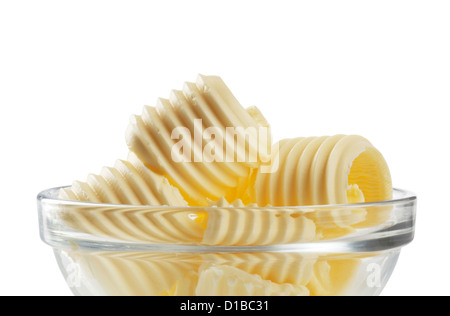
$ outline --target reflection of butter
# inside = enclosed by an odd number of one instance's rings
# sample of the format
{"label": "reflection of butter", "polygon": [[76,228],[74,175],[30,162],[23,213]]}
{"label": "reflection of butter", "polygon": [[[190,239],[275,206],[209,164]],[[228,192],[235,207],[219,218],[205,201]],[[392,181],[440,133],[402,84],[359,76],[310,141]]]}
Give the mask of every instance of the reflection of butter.
{"label": "reflection of butter", "polygon": [[[127,142],[130,149],[150,168],[166,176],[172,184],[178,187],[190,206],[207,206],[207,199],[216,200],[222,197],[232,200],[239,198],[246,189],[252,169],[258,167],[261,160],[268,160],[265,153],[271,145],[270,140],[270,135],[261,135],[268,138],[265,150],[259,150],[258,135],[255,142],[247,139],[246,129],[259,133],[261,127],[266,127],[266,134],[270,134],[267,122],[257,108],[244,109],[225,84],[219,77],[199,75],[196,83],[185,82],[183,91],[173,90],[170,99],[159,99],[157,107],[146,106],[141,115],[133,116],[127,132]],[[205,162],[203,156],[212,140],[201,130],[208,130],[217,133],[215,141],[222,140],[223,147],[219,148],[223,154],[221,160],[212,162]],[[174,161],[173,150],[181,141],[183,154]],[[234,129],[235,135],[225,132],[228,128]],[[250,159],[252,153],[256,153],[254,160]],[[224,155],[231,152],[229,148],[233,149],[230,156]],[[235,141],[235,136],[243,142]]]}
{"label": "reflection of butter", "polygon": [[242,202],[238,200],[231,204],[223,199],[217,202],[217,207],[208,208],[207,224],[203,237],[202,243],[208,245],[261,245],[282,244],[311,241],[315,239],[316,228],[314,222],[306,217],[300,210],[280,209],[279,210],[259,208],[251,205],[244,206]]}
{"label": "reflection of butter", "polygon": [[[134,154],[130,153],[127,161],[118,160],[113,168],[105,167],[99,175],[90,175],[86,182],[75,181],[71,187],[60,190],[59,197],[66,200],[84,201],[100,203],[127,204],[127,207],[117,211],[113,205],[106,204],[92,208],[89,204],[68,204],[62,206],[61,215],[65,220],[66,224],[80,231],[96,235],[122,239],[130,241],[149,241],[179,243],[184,242],[200,242],[203,231],[203,227],[191,218],[201,215],[201,212],[193,212],[183,209],[187,204],[182,197],[178,189],[169,184],[165,177],[155,173],[146,167],[142,163]],[[131,205],[150,205],[163,207],[135,208]],[[181,207],[179,211],[165,208],[164,206]]]}

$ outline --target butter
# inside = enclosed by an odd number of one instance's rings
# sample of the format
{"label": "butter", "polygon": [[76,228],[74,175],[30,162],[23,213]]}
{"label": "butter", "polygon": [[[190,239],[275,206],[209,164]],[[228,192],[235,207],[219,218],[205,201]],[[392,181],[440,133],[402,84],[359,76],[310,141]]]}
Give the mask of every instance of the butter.
{"label": "butter", "polygon": [[[181,90],[173,90],[168,98],[160,98],[155,106],[145,106],[141,114],[132,116],[126,134],[126,142],[130,152],[126,160],[117,160],[113,167],[104,167],[99,174],[90,174],[85,181],[74,181],[71,187],[60,190],[60,199],[98,203],[93,212],[89,204],[63,206],[61,210],[65,222],[75,229],[86,233],[129,241],[214,246],[264,246],[312,242],[347,235],[359,228],[376,225],[389,218],[389,209],[354,204],[392,199],[392,182],[387,164],[380,152],[366,139],[357,135],[341,135],[284,139],[272,145],[270,125],[257,107],[244,108],[220,77],[199,75],[196,82],[186,82]],[[179,254],[108,252],[81,255],[83,265],[89,269],[109,295],[301,295],[340,295],[348,286],[360,265],[359,259],[325,259],[319,255],[277,252],[199,254],[192,257]],[[114,205],[123,205],[119,212],[114,212]],[[313,206],[303,210],[295,206]]]}
{"label": "butter", "polygon": [[[357,135],[336,135],[332,136],[284,139],[277,143],[273,155],[272,163],[279,164],[278,169],[272,173],[257,173],[250,201],[262,206],[330,205],[369,202],[387,200],[392,197],[392,186],[390,174],[387,164],[380,152],[366,139]],[[353,232],[358,224],[368,226],[375,223],[373,219],[367,220],[367,210],[363,208],[356,208],[336,207],[326,208],[322,207],[313,212],[309,217],[316,225],[317,239],[327,239],[339,237]]]}
{"label": "butter", "polygon": [[279,150],[274,152],[280,165],[274,173],[257,173],[254,189],[254,202],[261,206],[269,205],[278,206],[347,204],[353,202],[371,202],[390,199],[392,195],[392,186],[390,174],[386,162],[379,151],[365,138],[355,135],[337,135],[328,137],[317,137],[286,139],[282,140],[278,143]]}
{"label": "butter", "polygon": [[188,206],[186,202],[183,198],[178,189],[171,185],[165,177],[154,172],[148,168],[138,159],[134,153],[130,153],[127,160],[117,160],[114,167],[104,167],[99,174],[90,174],[85,182],[78,181],[74,181],[71,187],[60,190],[59,197],[63,199],[102,203],[137,205],[150,205],[157,206],[161,205],[174,206]]}
{"label": "butter", "polygon": [[[95,279],[101,286],[106,295],[115,296],[147,296],[168,295],[168,289],[172,288],[174,284],[178,284],[177,295],[193,295],[193,291],[188,289],[193,286],[194,290],[197,283],[195,277],[196,272],[199,268],[198,259],[195,255],[185,254],[178,254],[155,252],[138,252],[128,251],[118,252],[110,251],[108,252],[69,252],[69,256],[76,258],[78,263],[87,275],[95,276]],[[188,282],[192,279],[191,283]]]}
{"label": "butter", "polygon": [[217,253],[203,254],[202,258],[204,262],[213,265],[226,265],[234,267],[244,271],[250,274],[255,274],[261,276],[264,280],[268,280],[280,284],[287,283],[306,286],[312,279],[315,265],[318,259],[316,254],[292,252],[255,252],[251,253]]}
{"label": "butter", "polygon": [[[268,161],[270,157],[271,137],[267,122],[255,106],[247,110],[240,104],[220,77],[199,75],[196,83],[187,82],[182,90],[173,90],[169,99],[159,99],[156,107],[146,106],[141,115],[133,115],[125,137],[130,150],[134,152],[147,167],[167,177],[172,185],[176,186],[190,206],[208,206],[208,200],[216,200],[222,197],[232,200],[240,198],[248,184],[251,171],[259,166],[262,161]],[[259,133],[266,142],[264,150],[260,150]],[[206,161],[211,159],[212,151],[216,159],[212,162]],[[214,133],[215,139],[211,139]]]}
{"label": "butter", "polygon": [[365,201],[364,193],[362,191],[357,184],[351,184],[347,190],[347,199],[348,203],[353,204],[360,203],[364,203]]}
{"label": "butter", "polygon": [[351,284],[361,264],[360,258],[339,258],[335,259],[329,258],[319,259],[314,266],[313,276],[307,286],[312,296],[335,296],[344,295],[346,291]]}
{"label": "butter", "polygon": [[[200,211],[196,212],[185,209],[187,205],[177,188],[173,187],[164,176],[158,174],[146,167],[134,154],[130,153],[127,160],[118,160],[114,167],[104,167],[98,175],[90,174],[86,182],[74,181],[71,187],[59,190],[59,198],[67,200],[91,202],[104,204],[93,209],[89,204],[83,204],[63,205],[60,211],[65,223],[78,230],[91,234],[132,241],[183,243],[193,243],[201,241],[204,229],[194,218],[201,215]],[[113,212],[114,208],[113,204],[127,204],[118,212]],[[180,211],[167,210],[166,206],[180,207]],[[149,206],[148,208],[136,207],[132,206]]]}
{"label": "butter", "polygon": [[225,265],[208,265],[200,269],[199,274],[198,284],[195,292],[197,296],[309,296],[309,291],[305,286],[299,285],[295,285],[288,283],[280,284],[267,280],[262,279],[258,274],[250,274],[237,268]]}

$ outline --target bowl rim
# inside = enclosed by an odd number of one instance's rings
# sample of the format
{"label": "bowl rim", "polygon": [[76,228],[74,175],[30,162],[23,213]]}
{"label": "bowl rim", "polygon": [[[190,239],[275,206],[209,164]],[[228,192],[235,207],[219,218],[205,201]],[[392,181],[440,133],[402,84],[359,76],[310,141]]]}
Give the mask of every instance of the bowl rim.
{"label": "bowl rim", "polygon": [[417,195],[413,192],[405,189],[393,188],[393,198],[388,200],[370,202],[358,203],[336,204],[307,205],[287,206],[259,206],[251,205],[242,207],[238,206],[178,206],[156,205],[138,205],[128,204],[106,203],[91,202],[87,201],[69,200],[60,198],[55,194],[61,189],[72,187],[69,185],[62,186],[46,189],[38,193],[37,198],[38,201],[48,200],[55,203],[68,205],[89,206],[93,208],[102,207],[136,209],[142,209],[149,210],[154,209],[159,211],[162,207],[166,210],[171,209],[181,210],[208,209],[214,210],[218,208],[223,209],[246,209],[250,208],[253,210],[283,210],[287,209],[292,210],[316,210],[334,208],[355,208],[379,206],[385,206],[397,204],[402,204],[408,202],[415,202],[417,199]]}
{"label": "bowl rim", "polygon": [[[216,253],[229,252],[293,252],[291,251],[334,253],[362,253],[392,250],[400,248],[411,242],[414,237],[417,196],[412,192],[402,189],[393,188],[393,199],[384,201],[365,203],[326,205],[267,207],[252,206],[240,207],[225,207],[219,206],[201,207],[185,206],[181,207],[173,206],[161,206],[114,204],[78,201],[67,200],[58,198],[58,190],[69,186],[51,188],[38,193],[38,209],[40,232],[41,239],[47,244],[54,248],[71,248],[75,243],[79,249],[101,251],[134,251],[203,253],[212,252]],[[145,212],[161,211],[174,213],[200,211],[214,212],[218,210],[226,211],[247,210],[254,212],[300,212],[305,215],[309,214],[321,216],[321,211],[350,211],[369,207],[380,208],[394,208],[396,216],[382,225],[377,225],[373,227],[363,228],[356,233],[330,239],[301,242],[247,245],[212,245],[195,242],[180,243],[171,241],[158,242],[145,240],[131,240],[112,237],[107,237],[81,231],[73,230],[64,224],[61,226],[58,213],[62,210],[70,211],[73,207],[85,209],[94,212],[98,210],[112,212],[130,211]]]}

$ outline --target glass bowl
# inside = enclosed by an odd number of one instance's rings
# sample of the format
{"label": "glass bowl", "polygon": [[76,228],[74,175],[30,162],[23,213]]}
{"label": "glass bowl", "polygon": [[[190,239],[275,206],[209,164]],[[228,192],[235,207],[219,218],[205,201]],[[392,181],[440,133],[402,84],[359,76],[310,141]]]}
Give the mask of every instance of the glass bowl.
{"label": "glass bowl", "polygon": [[57,199],[59,187],[40,192],[37,198],[41,239],[53,249],[57,262],[68,285],[75,295],[123,295],[144,296],[167,295],[200,296],[229,296],[302,295],[309,296],[352,295],[379,295],[386,284],[395,266],[402,247],[412,241],[414,235],[416,204],[416,196],[407,190],[394,189],[393,200],[358,204],[287,207],[166,207],[102,204]]}

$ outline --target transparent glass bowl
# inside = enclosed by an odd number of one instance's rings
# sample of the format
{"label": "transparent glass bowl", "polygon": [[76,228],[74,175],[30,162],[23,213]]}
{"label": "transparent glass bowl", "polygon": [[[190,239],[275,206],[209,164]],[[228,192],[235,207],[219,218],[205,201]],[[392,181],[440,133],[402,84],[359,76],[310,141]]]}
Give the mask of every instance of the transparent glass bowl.
{"label": "transparent glass bowl", "polygon": [[402,247],[412,241],[414,235],[416,204],[416,195],[396,188],[392,200],[379,202],[343,205],[287,207],[211,207],[207,208],[118,205],[61,200],[57,198],[59,187],[41,192],[38,196],[38,208],[41,239],[53,248],[58,264],[69,287],[75,295],[180,295],[197,296],[228,295],[379,295],[386,284],[395,266]]}

